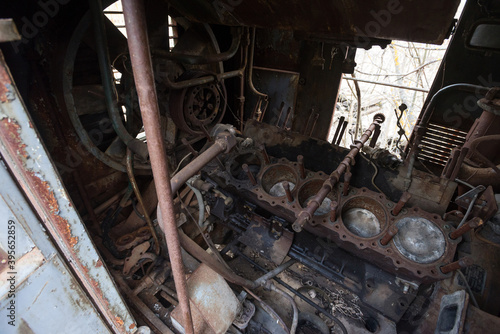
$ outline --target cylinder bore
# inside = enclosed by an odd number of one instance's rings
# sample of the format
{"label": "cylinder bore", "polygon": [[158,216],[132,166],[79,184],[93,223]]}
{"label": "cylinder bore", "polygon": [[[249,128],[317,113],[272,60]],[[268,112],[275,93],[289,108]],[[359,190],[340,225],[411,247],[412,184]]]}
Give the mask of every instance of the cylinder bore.
{"label": "cylinder bore", "polygon": [[[298,198],[299,204],[302,208],[306,208],[308,204],[318,192],[321,188],[325,180],[319,179],[314,179],[309,181],[308,181],[299,189],[298,194]],[[321,216],[326,214],[330,212],[330,206],[331,202],[335,199],[333,193],[329,193],[327,197],[323,201],[319,207],[314,214],[316,216]]]}
{"label": "cylinder bore", "polygon": [[244,153],[237,156],[230,162],[229,167],[229,172],[234,179],[238,180],[243,181],[248,179],[247,173],[242,169],[242,164],[247,164],[251,173],[255,176],[260,172],[262,164],[260,157],[254,152],[247,152],[249,153]]}
{"label": "cylinder bore", "polygon": [[371,197],[360,196],[350,199],[343,204],[341,217],[344,226],[352,233],[359,237],[366,238],[374,237],[382,233],[387,224],[387,215],[382,205]]}
{"label": "cylinder bore", "polygon": [[396,248],[401,254],[410,260],[422,264],[426,264],[434,262],[443,256],[446,248],[446,240],[445,236],[438,226],[429,220],[421,217],[406,217],[399,220],[396,224],[398,228],[398,233],[394,236],[393,241]]}
{"label": "cylinder bore", "polygon": [[292,167],[285,165],[277,164],[270,167],[266,170],[262,176],[261,181],[261,185],[264,191],[270,195],[274,197],[278,197],[285,196],[285,191],[282,182],[286,180],[289,184],[290,190],[293,190],[298,181],[298,175]]}

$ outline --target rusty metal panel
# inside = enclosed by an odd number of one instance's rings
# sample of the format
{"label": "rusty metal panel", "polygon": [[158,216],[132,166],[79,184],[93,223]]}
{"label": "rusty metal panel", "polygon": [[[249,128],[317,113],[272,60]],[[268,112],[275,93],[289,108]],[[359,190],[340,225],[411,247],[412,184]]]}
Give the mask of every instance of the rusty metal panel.
{"label": "rusty metal panel", "polygon": [[359,44],[367,44],[367,37],[387,39],[403,40],[417,42],[441,44],[450,32],[452,21],[459,4],[459,0],[433,1],[387,0],[367,1],[369,2],[320,0],[302,1],[276,0],[270,1],[217,0],[213,1],[203,0],[168,0],[171,4],[183,14],[192,19],[212,23],[236,26],[241,25],[292,30],[305,32],[310,34],[309,38],[322,37],[340,41],[353,40]]}
{"label": "rusty metal panel", "polygon": [[63,256],[67,261],[96,306],[114,332],[121,333],[133,333],[137,327],[133,319],[90,238],[82,221],[74,207],[56,169],[47,152],[19,95],[2,54],[0,58],[0,152],[7,165],[22,188],[31,204],[43,222],[45,227],[57,244]]}
{"label": "rusty metal panel", "polygon": [[[188,279],[187,283],[192,312],[194,329],[196,333],[213,334],[218,334],[225,333],[239,313],[241,306],[238,300],[229,286],[222,277],[205,264],[201,264]],[[183,331],[179,325],[180,313],[180,308],[177,307],[172,313],[172,319],[178,330]]]}

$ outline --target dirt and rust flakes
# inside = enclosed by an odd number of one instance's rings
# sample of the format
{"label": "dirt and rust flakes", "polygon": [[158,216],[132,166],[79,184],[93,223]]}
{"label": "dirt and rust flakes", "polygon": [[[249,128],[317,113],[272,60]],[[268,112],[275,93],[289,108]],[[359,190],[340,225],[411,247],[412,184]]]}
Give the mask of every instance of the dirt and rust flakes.
{"label": "dirt and rust flakes", "polygon": [[95,264],[93,265],[97,268],[102,267],[103,265],[102,261],[100,259],[96,261],[94,261]]}
{"label": "dirt and rust flakes", "polygon": [[[9,101],[9,91],[10,91],[9,87],[11,83],[10,77],[3,63],[0,67],[0,102],[4,103]],[[0,61],[5,62],[3,55],[0,55]]]}
{"label": "dirt and rust flakes", "polygon": [[8,143],[10,147],[16,148],[16,155],[21,156],[26,159],[28,158],[28,154],[26,150],[26,145],[22,141],[19,134],[20,126],[17,122],[6,117],[0,120],[0,131],[2,132],[3,136]]}
{"label": "dirt and rust flakes", "polygon": [[[110,316],[112,316],[115,321],[115,323],[121,330],[121,332],[126,332],[124,324],[124,322],[121,317],[115,315],[109,305],[109,301],[105,298],[101,288],[98,282],[90,276],[89,269],[88,267],[82,266],[86,279],[92,286],[93,290],[97,295],[97,299],[101,301]],[[102,266],[102,261],[101,264]]]}
{"label": "dirt and rust flakes", "polygon": [[20,125],[16,122],[8,118],[4,118],[0,120],[0,135],[8,144],[8,146],[13,155],[18,159],[19,166],[24,166],[25,174],[29,179],[34,192],[37,194],[43,207],[47,208],[51,217],[55,227],[62,235],[65,242],[72,248],[77,244],[79,238],[72,236],[70,225],[67,220],[59,216],[59,206],[53,191],[51,190],[48,182],[44,181],[32,171],[27,171],[25,164],[25,160],[29,158],[29,156],[26,150],[27,146],[23,142],[20,136]]}
{"label": "dirt and rust flakes", "polygon": [[48,209],[55,227],[62,235],[65,242],[73,249],[78,242],[78,237],[72,236],[70,225],[68,221],[59,215],[59,206],[56,198],[55,197],[54,192],[50,190],[50,186],[47,182],[42,180],[31,171],[27,173],[32,181],[31,183],[35,189],[34,190],[39,196],[40,200],[44,203],[41,203]]}

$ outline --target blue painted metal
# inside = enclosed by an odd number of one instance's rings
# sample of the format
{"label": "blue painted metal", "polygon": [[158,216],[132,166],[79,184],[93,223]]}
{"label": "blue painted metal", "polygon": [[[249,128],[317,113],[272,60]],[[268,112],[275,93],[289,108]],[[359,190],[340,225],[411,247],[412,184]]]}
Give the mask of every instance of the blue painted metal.
{"label": "blue painted metal", "polygon": [[[65,260],[81,284],[81,288],[76,283],[65,293],[72,294],[83,288],[106,324],[116,333],[132,333],[137,330],[137,326],[88,234],[85,227],[68,194],[53,163],[48,154],[15,86],[2,54],[0,54],[0,153],[14,177],[23,190],[27,198],[60,250],[60,257]],[[48,275],[53,275],[58,270],[64,272],[63,261],[52,259],[43,246],[39,246],[41,254],[34,254],[35,262],[42,257],[51,263]],[[27,206],[19,208],[21,214],[29,211]],[[33,223],[32,219],[23,219],[28,224]]]}

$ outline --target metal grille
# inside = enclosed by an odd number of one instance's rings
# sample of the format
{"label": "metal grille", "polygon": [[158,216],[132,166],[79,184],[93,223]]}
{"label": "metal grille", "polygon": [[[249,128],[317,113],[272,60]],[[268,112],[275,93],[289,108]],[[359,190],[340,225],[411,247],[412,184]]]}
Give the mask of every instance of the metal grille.
{"label": "metal grille", "polygon": [[451,153],[451,150],[456,147],[460,147],[464,144],[467,133],[462,131],[430,123],[422,140],[418,157],[421,160],[429,162],[436,165],[445,166]]}

